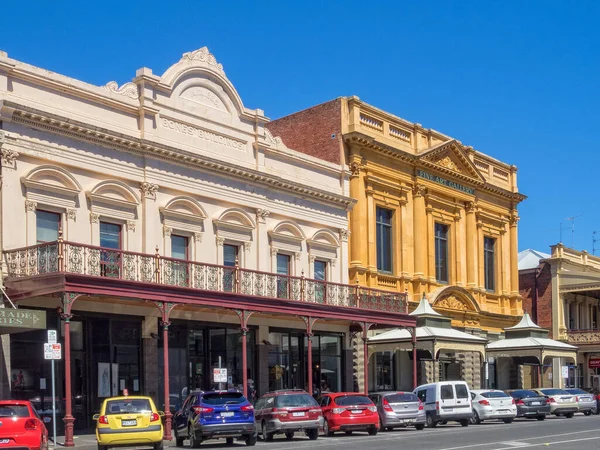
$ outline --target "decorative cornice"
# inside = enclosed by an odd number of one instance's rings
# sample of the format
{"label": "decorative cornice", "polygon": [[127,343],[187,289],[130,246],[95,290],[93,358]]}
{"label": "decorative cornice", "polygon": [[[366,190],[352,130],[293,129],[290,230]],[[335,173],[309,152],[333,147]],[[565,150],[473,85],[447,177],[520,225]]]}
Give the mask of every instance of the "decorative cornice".
{"label": "decorative cornice", "polygon": [[138,89],[137,85],[131,82],[128,82],[119,87],[118,83],[115,81],[110,81],[103,87],[109,91],[116,94],[123,95],[132,99],[137,100],[139,97]]}
{"label": "decorative cornice", "polygon": [[199,61],[204,62],[211,66],[224,75],[225,73],[222,64],[218,63],[214,55],[210,52],[206,46],[191,52],[187,52],[183,54],[181,60],[195,61]]}
{"label": "decorative cornice", "polygon": [[301,196],[308,197],[315,201],[344,208],[349,211],[356,203],[355,199],[296,182],[287,180],[278,176],[239,166],[205,156],[200,157],[194,153],[141,139],[132,137],[56,116],[50,117],[44,113],[6,101],[4,105],[10,112],[5,119],[39,129],[114,149],[117,149],[138,155],[149,155],[160,160],[200,169],[267,187],[277,189]]}

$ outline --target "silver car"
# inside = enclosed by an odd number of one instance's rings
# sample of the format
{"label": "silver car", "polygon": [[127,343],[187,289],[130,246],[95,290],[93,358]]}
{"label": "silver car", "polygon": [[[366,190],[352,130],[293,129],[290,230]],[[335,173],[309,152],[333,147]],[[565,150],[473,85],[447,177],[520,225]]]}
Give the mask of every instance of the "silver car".
{"label": "silver car", "polygon": [[597,405],[595,395],[578,388],[569,388],[564,390],[576,396],[577,400],[578,408],[578,412],[582,412],[586,416],[597,413]]}
{"label": "silver car", "polygon": [[391,430],[398,427],[414,426],[418,430],[423,430],[426,422],[426,417],[423,404],[415,394],[410,392],[379,392],[368,395],[377,407],[377,409],[380,419],[380,430]]}

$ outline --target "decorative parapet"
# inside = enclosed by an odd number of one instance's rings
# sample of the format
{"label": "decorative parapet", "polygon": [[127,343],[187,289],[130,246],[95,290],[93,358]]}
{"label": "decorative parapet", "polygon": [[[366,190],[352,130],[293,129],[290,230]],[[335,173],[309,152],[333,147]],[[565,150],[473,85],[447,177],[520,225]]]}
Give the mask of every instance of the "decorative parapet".
{"label": "decorative parapet", "polygon": [[127,82],[119,87],[118,83],[115,81],[110,81],[103,87],[109,91],[116,94],[125,96],[135,100],[139,98],[138,88],[137,85],[131,82]]}
{"label": "decorative parapet", "polygon": [[568,330],[566,336],[567,334],[567,342],[572,345],[591,344],[600,344],[600,330]]}

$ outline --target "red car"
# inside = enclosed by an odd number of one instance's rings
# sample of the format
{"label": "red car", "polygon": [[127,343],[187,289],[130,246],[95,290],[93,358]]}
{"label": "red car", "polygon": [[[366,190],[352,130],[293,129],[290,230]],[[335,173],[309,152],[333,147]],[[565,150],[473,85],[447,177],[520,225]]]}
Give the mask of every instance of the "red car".
{"label": "red car", "polygon": [[48,436],[47,429],[35,410],[31,402],[19,400],[6,400],[0,402],[0,448],[16,448],[14,447],[27,448],[30,450],[48,450]]}
{"label": "red car", "polygon": [[323,430],[325,435],[331,436],[337,431],[345,431],[349,436],[354,430],[368,431],[369,435],[376,435],[380,426],[377,408],[369,397],[365,395],[357,393],[333,393],[327,394],[320,398],[319,403],[323,412],[324,420]]}

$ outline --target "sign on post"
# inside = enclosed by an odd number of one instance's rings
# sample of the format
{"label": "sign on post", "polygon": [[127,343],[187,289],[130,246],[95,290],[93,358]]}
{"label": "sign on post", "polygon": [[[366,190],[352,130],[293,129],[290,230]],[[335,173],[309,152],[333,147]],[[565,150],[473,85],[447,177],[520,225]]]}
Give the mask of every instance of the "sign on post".
{"label": "sign on post", "polygon": [[213,372],[214,383],[226,383],[228,382],[227,373],[227,369],[225,368],[215,368],[214,367]]}
{"label": "sign on post", "polygon": [[47,342],[50,344],[56,344],[57,342],[57,331],[55,330],[48,330],[48,338]]}
{"label": "sign on post", "polygon": [[44,346],[44,359],[51,360],[60,360],[61,358],[61,344],[54,343],[54,344],[49,343],[45,343]]}
{"label": "sign on post", "polygon": [[562,371],[562,378],[569,378],[569,366],[563,366],[561,367]]}

